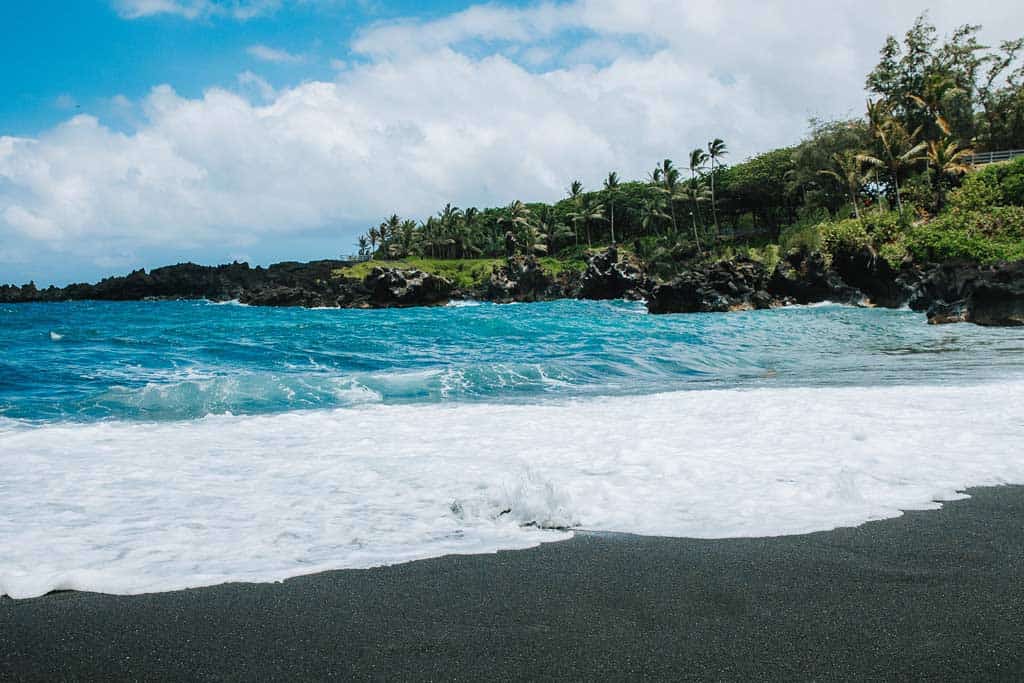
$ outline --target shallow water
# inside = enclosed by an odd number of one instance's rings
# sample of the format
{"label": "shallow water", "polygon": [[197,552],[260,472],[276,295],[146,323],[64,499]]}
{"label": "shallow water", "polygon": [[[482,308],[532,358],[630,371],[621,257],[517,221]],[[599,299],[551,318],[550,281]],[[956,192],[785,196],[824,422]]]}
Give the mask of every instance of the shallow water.
{"label": "shallow water", "polygon": [[252,308],[201,302],[0,305],[0,310],[0,504],[0,592],[21,598],[63,587],[130,594],[239,580],[274,580],[325,569],[369,566],[444,554],[526,547],[568,536],[560,527],[699,537],[774,535],[832,528],[933,506],[968,486],[1024,481],[1024,332],[967,325],[930,326],[915,312],[822,306],[733,314],[650,316],[634,303],[562,301],[544,304],[368,311]]}
{"label": "shallow water", "polygon": [[547,304],[468,306],[395,310],[332,310],[272,309],[203,302],[77,303],[0,306],[0,347],[8,350],[0,361],[0,416],[24,420],[183,420],[214,414],[256,414],[379,403],[516,402],[602,395],[637,395],[688,389],[985,382],[1018,375],[1024,370],[1024,334],[1016,330],[926,325],[922,316],[908,311],[822,306],[722,315],[648,316],[639,303],[561,301]]}

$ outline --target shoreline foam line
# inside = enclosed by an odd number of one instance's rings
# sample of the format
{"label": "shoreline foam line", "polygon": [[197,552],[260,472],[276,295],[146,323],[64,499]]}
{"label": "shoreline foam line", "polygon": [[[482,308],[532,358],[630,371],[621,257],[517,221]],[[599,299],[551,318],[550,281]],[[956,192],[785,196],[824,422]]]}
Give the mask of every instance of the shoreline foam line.
{"label": "shoreline foam line", "polygon": [[524,548],[571,535],[538,527],[579,527],[649,535],[706,538],[773,536],[818,531],[896,516],[909,509],[932,509],[969,487],[1024,482],[1023,382],[960,387],[922,386],[715,390],[579,400],[523,406],[484,404],[383,405],[260,416],[221,416],[174,423],[99,422],[34,425],[0,420],[0,594],[30,598],[59,588],[130,594],[240,581],[271,581],[331,569],[368,567],[436,556]]}

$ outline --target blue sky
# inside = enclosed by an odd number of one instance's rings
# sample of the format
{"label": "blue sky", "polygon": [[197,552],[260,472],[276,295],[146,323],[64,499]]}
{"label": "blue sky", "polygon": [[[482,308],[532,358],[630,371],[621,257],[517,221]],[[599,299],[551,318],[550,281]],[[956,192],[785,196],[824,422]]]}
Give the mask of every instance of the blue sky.
{"label": "blue sky", "polygon": [[11,0],[0,5],[0,258],[0,282],[66,283],[188,260],[209,263],[324,258],[352,252],[357,235],[393,212],[421,220],[449,201],[463,207],[559,198],[574,178],[593,188],[610,169],[636,179],[665,156],[679,160],[714,136],[727,140],[733,160],[799,140],[808,118],[858,115],[864,104],[863,79],[887,33],[902,33],[925,8],[943,33],[965,22],[984,24],[989,42],[1016,37],[1022,28],[1016,3],[1002,0],[971,6],[951,0],[898,4],[877,0],[835,0],[831,3],[658,0],[562,0],[554,2],[311,0]]}
{"label": "blue sky", "polygon": [[[158,14],[127,21],[110,0],[9,0],[0,9],[4,36],[0,43],[0,62],[5,65],[0,83],[0,133],[11,135],[34,135],[67,118],[76,107],[110,117],[112,123],[125,125],[109,102],[117,93],[133,99],[144,96],[156,83],[171,83],[182,95],[197,96],[212,84],[233,82],[237,74],[258,65],[269,82],[277,85],[309,79],[333,77],[332,59],[350,60],[348,44],[355,31],[372,23],[399,18],[432,19],[470,6],[466,0],[442,0],[426,3],[403,0],[396,2],[343,2],[298,4],[240,22],[229,16],[214,15],[196,20],[173,14]],[[268,45],[304,57],[300,62],[267,64],[246,52],[252,45]]]}

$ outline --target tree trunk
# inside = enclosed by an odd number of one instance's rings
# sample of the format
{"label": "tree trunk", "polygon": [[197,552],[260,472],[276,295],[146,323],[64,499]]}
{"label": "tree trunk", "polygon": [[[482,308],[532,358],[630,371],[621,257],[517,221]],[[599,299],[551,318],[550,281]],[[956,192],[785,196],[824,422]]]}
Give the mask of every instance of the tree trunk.
{"label": "tree trunk", "polygon": [[610,209],[611,219],[610,224],[611,238],[611,242],[614,247],[616,242],[615,238],[614,227],[615,218],[614,217],[614,203],[612,200],[610,203]]}
{"label": "tree trunk", "polygon": [[720,235],[720,231],[717,214],[715,194],[715,162],[712,158],[711,185],[711,195],[713,218],[715,226],[716,240]]}

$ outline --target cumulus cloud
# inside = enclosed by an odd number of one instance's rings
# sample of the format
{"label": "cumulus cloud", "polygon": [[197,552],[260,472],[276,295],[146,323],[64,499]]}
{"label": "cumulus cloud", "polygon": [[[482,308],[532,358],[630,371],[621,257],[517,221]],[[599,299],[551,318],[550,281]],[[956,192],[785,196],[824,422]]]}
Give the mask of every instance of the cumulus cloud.
{"label": "cumulus cloud", "polygon": [[[886,33],[907,28],[916,10],[886,3],[840,2],[824,6],[789,3],[680,3],[668,0],[580,0],[514,10],[489,4],[426,23],[398,22],[374,26],[357,37],[352,46],[357,56],[329,82],[313,81],[276,90],[253,72],[240,75],[236,91],[214,86],[198,98],[182,97],[169,86],[157,86],[140,105],[143,118],[130,132],[117,131],[91,116],[78,116],[32,139],[0,137],[0,242],[29,243],[82,255],[186,245],[230,244],[238,247],[328,226],[340,226],[352,233],[390,213],[424,217],[448,200],[463,206],[556,199],[574,177],[593,187],[612,168],[625,177],[640,177],[666,155],[681,161],[691,148],[717,136],[728,141],[734,159],[800,139],[808,115],[840,116],[861,111],[864,78]],[[1011,3],[959,10],[951,3],[937,3],[932,16],[944,31],[967,20],[991,24],[994,40],[1016,11]],[[202,2],[139,0],[134,5],[201,7]]]}

